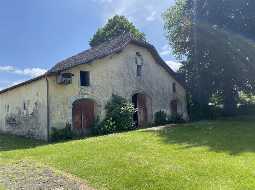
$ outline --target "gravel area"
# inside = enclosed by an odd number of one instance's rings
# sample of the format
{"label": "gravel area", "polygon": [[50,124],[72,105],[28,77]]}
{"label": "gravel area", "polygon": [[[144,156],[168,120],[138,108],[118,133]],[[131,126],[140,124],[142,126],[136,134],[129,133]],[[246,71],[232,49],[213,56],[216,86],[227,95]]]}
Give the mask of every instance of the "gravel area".
{"label": "gravel area", "polygon": [[80,180],[76,178],[53,171],[47,167],[39,166],[29,161],[21,161],[9,164],[0,165],[0,185],[9,190],[95,190],[85,184]]}

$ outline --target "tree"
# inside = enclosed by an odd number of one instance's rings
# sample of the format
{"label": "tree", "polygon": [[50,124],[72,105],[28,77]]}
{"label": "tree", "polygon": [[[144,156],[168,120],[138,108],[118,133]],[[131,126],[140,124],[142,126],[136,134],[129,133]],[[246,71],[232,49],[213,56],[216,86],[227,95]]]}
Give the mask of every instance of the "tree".
{"label": "tree", "polygon": [[115,15],[114,17],[110,18],[105,26],[101,28],[99,28],[92,38],[89,43],[91,47],[97,46],[98,45],[106,41],[108,41],[115,37],[128,32],[132,34],[134,38],[138,39],[145,40],[145,34],[141,32],[134,26],[132,22],[128,21],[128,19],[123,16]]}
{"label": "tree", "polygon": [[255,93],[255,67],[254,63],[255,57],[255,45],[251,39],[255,40],[254,32],[255,30],[255,13],[253,10],[255,3],[253,0],[238,0],[234,1],[218,0],[211,1],[205,0],[176,0],[176,4],[164,13],[165,27],[170,44],[173,47],[175,55],[179,58],[186,58],[184,65],[181,69],[181,73],[185,74],[188,89],[194,101],[202,105],[208,105],[210,98],[214,95],[220,96],[223,102],[225,115],[233,115],[237,106],[238,96],[238,92],[242,91],[251,93]]}

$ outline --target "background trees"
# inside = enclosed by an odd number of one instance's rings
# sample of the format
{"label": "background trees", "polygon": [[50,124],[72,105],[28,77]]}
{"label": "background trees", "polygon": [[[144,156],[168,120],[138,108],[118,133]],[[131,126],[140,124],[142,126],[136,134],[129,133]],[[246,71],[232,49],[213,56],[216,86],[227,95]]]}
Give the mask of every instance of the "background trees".
{"label": "background trees", "polygon": [[225,115],[233,115],[236,110],[240,92],[244,92],[249,94],[255,92],[255,46],[253,40],[255,40],[255,14],[254,10],[255,2],[251,0],[238,0],[234,1],[218,0],[211,1],[207,0],[176,0],[176,4],[167,10],[164,15],[165,27],[170,45],[173,47],[175,55],[180,59],[185,60],[180,72],[185,76],[186,84],[192,98],[192,102],[201,108],[206,107],[213,97],[217,97],[218,103],[224,104],[224,111]]}
{"label": "background trees", "polygon": [[145,40],[145,34],[141,32],[134,26],[132,22],[128,21],[124,16],[115,15],[114,17],[110,18],[104,27],[98,29],[97,31],[92,38],[89,43],[91,47],[98,45],[106,41],[108,41],[115,37],[128,32],[132,34],[135,38],[143,40]]}

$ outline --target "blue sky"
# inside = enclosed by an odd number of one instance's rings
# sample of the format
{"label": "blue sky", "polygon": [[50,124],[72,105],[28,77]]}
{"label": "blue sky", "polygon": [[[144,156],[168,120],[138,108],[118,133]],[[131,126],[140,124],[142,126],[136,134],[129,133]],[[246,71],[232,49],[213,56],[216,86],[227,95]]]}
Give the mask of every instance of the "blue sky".
{"label": "blue sky", "polygon": [[163,23],[161,15],[164,11],[174,3],[174,0],[0,0],[0,89],[8,87],[34,77],[43,73],[50,68],[56,63],[72,55],[89,48],[88,42],[97,29],[106,23],[107,19],[116,14],[124,15],[134,23],[140,30],[146,34],[148,41],[155,45],[163,58],[172,67],[176,67],[175,60],[171,53],[166,39],[164,36]]}

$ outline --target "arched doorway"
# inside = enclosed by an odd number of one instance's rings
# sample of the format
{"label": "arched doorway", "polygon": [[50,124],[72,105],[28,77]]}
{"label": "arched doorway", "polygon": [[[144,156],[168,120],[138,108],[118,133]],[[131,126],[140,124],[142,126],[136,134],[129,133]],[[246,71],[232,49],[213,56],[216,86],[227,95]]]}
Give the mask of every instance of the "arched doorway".
{"label": "arched doorway", "polygon": [[95,103],[93,100],[89,99],[79,99],[81,100],[76,100],[73,104],[72,114],[73,122],[73,127],[74,129],[79,131],[83,131],[90,128],[92,125],[95,119]]}
{"label": "arched doorway", "polygon": [[134,106],[137,110],[138,111],[134,114],[133,119],[137,127],[143,127],[147,122],[148,124],[148,99],[145,94],[139,93],[137,93],[132,96],[132,102]]}

